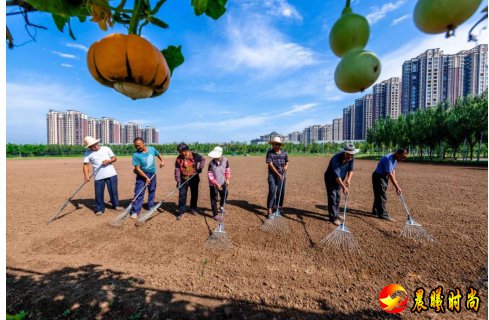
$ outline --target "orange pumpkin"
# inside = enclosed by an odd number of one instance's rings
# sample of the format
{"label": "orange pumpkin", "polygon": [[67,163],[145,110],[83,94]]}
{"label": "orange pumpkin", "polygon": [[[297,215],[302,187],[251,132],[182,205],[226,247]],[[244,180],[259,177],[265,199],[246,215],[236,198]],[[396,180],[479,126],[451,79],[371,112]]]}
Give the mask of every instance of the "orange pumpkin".
{"label": "orange pumpkin", "polygon": [[123,94],[133,99],[147,98],[159,96],[168,89],[170,82],[170,74],[168,66],[164,57],[160,51],[149,42],[140,36],[134,35],[112,34],[94,43],[89,49],[87,56],[88,67],[91,74],[98,82],[106,86],[111,87]]}

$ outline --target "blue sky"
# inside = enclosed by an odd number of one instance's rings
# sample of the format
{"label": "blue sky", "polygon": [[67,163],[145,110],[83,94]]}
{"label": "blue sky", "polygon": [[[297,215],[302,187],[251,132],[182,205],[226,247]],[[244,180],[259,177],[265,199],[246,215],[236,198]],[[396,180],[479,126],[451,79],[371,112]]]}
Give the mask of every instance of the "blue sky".
{"label": "blue sky", "polygon": [[[30,15],[30,22],[45,26],[49,30],[34,30],[36,41],[31,43],[19,16],[8,16],[6,21],[18,46],[12,50],[6,49],[7,142],[20,143],[46,143],[46,114],[50,108],[61,111],[69,109],[79,110],[93,117],[113,117],[124,123],[131,121],[159,128],[161,142],[198,142],[247,141],[274,130],[284,135],[314,124],[325,124],[342,115],[342,110],[363,94],[345,94],[335,87],[333,77],[335,68],[339,60],[331,51],[328,43],[329,31],[343,9],[344,1],[306,0],[251,0],[229,1],[226,14],[216,21],[204,16],[195,17],[189,1],[168,0],[157,15],[171,26],[166,30],[148,25],[141,34],[160,49],[173,45],[180,45],[187,61],[175,71],[168,91],[159,97],[134,101],[98,83],[90,76],[86,64],[86,52],[92,43],[111,33],[127,33],[123,27],[117,26],[104,32],[93,22],[79,23],[72,18],[72,28],[78,40],[72,40],[67,33],[57,31],[49,14],[37,13]],[[480,17],[479,12],[457,29],[455,38],[445,39],[443,35],[427,35],[415,28],[412,18],[415,0],[378,1],[370,0],[352,0],[353,11],[368,17],[371,25],[371,36],[366,49],[376,52],[382,63],[382,72],[378,81],[401,75],[401,63],[431,48],[442,48],[446,54],[474,47],[476,43],[467,43],[468,30]],[[487,32],[479,33],[479,43],[487,43]]]}

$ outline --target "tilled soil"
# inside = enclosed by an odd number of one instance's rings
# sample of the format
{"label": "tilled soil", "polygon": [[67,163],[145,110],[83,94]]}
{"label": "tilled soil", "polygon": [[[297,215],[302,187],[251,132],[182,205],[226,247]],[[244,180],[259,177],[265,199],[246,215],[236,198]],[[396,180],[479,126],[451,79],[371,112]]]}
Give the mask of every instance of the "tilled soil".
{"label": "tilled soil", "polygon": [[[204,243],[218,223],[211,219],[208,182],[205,169],[201,176],[199,206],[204,213],[197,216],[186,215],[180,222],[175,219],[177,195],[169,197],[155,217],[138,228],[130,218],[120,229],[108,224],[119,213],[107,207],[104,216],[94,216],[93,186],[90,182],[64,210],[60,218],[49,224],[47,222],[82,181],[82,159],[7,160],[7,311],[14,314],[24,310],[31,319],[293,319],[364,319],[421,318],[409,310],[414,306],[414,290],[425,288],[424,302],[429,309],[421,313],[422,318],[487,319],[487,168],[404,163],[398,165],[397,176],[412,214],[437,240],[430,244],[421,244],[399,236],[405,222],[404,212],[393,187],[389,185],[388,210],[398,220],[394,223],[378,219],[370,214],[373,200],[371,174],[376,165],[375,161],[357,160],[348,205],[347,225],[362,251],[355,255],[321,246],[321,239],[337,228],[327,220],[323,174],[330,158],[290,157],[283,213],[289,229],[289,234],[269,234],[259,228],[266,218],[267,171],[264,157],[228,157],[233,172],[224,226],[234,249],[225,253],[204,249]],[[380,308],[378,298],[383,286],[396,282],[406,289],[409,297],[408,308],[400,314],[390,316]],[[129,158],[120,158],[116,164],[121,204],[126,207],[133,196],[134,176]],[[171,192],[175,186],[173,175],[174,158],[167,157],[167,165],[158,175],[157,200]],[[430,291],[439,286],[443,288],[445,314],[438,314],[430,306]],[[448,310],[449,290],[460,288],[462,296],[460,314]],[[480,299],[480,311],[467,311],[466,300],[469,287],[475,288]]]}

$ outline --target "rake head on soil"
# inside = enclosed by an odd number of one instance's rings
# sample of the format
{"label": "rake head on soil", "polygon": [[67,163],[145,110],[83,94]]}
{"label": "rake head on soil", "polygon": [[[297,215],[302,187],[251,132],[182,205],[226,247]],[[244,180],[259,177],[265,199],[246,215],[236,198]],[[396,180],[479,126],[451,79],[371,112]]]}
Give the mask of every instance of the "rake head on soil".
{"label": "rake head on soil", "polygon": [[321,241],[321,245],[330,247],[334,249],[338,249],[344,252],[349,253],[360,253],[360,248],[358,243],[354,237],[343,222],[340,226],[337,227],[334,231],[329,234]]}
{"label": "rake head on soil", "polygon": [[132,205],[130,205],[126,210],[121,213],[109,222],[110,225],[116,227],[120,227],[126,221],[129,216],[132,209]]}
{"label": "rake head on soil", "polygon": [[150,208],[149,210],[143,213],[135,224],[136,226],[140,226],[142,225],[148,220],[156,215],[157,214],[153,215],[153,213],[157,212],[158,208],[162,205],[163,202],[159,202],[159,203]]}
{"label": "rake head on soil", "polygon": [[286,220],[280,213],[278,209],[267,219],[266,219],[260,227],[263,231],[275,234],[286,234],[289,232],[289,228],[288,224]]}
{"label": "rake head on soil", "polygon": [[219,223],[217,227],[205,242],[204,247],[207,249],[215,251],[225,251],[233,249],[233,246],[229,239],[225,230],[223,222],[219,222]]}
{"label": "rake head on soil", "polygon": [[420,242],[432,242],[434,241],[434,237],[425,230],[420,224],[415,221],[409,216],[401,232],[401,236],[407,238],[409,238],[415,241]]}

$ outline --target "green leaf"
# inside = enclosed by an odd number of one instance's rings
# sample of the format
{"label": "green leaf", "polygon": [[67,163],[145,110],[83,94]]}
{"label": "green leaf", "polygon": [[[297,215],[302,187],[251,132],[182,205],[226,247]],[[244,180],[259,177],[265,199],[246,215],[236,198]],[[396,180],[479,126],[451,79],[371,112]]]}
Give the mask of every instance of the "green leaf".
{"label": "green leaf", "polygon": [[208,5],[208,0],[191,0],[191,4],[194,8],[195,15],[199,16],[205,13],[207,13],[206,12]]}
{"label": "green leaf", "polygon": [[173,70],[179,66],[184,63],[184,57],[181,51],[181,46],[175,47],[177,46],[169,46],[165,49],[161,51],[164,56],[170,70],[171,74],[173,74]]}
{"label": "green leaf", "polygon": [[148,17],[148,21],[153,24],[160,27],[165,29],[169,28],[169,25],[163,21],[153,16],[149,16],[151,17]]}
{"label": "green leaf", "polygon": [[58,15],[53,13],[52,16],[55,23],[59,31],[63,32],[64,28],[64,26],[69,20],[69,18]]}
{"label": "green leaf", "polygon": [[74,40],[76,40],[76,38],[73,33],[71,27],[71,25],[69,19],[71,18],[68,18],[68,23],[69,33],[70,37]]}
{"label": "green leaf", "polygon": [[206,15],[214,19],[215,20],[219,19],[226,11],[225,4],[226,6],[227,0],[208,0],[206,12],[205,11]]}

